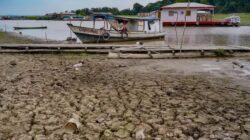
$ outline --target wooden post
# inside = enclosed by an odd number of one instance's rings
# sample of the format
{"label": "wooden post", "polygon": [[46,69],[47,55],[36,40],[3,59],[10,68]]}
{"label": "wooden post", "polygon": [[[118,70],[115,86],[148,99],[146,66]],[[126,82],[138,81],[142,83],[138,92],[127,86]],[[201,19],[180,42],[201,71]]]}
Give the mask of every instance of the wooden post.
{"label": "wooden post", "polygon": [[80,28],[82,24],[82,20],[80,23]]}
{"label": "wooden post", "polygon": [[234,51],[233,50],[229,50],[229,54],[232,55],[233,55]]}
{"label": "wooden post", "polygon": [[148,51],[149,58],[153,58],[153,56],[151,52],[152,51]]}
{"label": "wooden post", "polygon": [[213,22],[214,14],[214,10],[212,10],[213,14],[212,16],[212,20]]}
{"label": "wooden post", "polygon": [[45,33],[45,38],[46,42],[48,42],[47,35],[46,31]]}
{"label": "wooden post", "polygon": [[121,50],[119,50],[118,54],[118,58],[121,58]]}
{"label": "wooden post", "polygon": [[145,31],[145,21],[143,21],[143,31]]}
{"label": "wooden post", "polygon": [[80,23],[80,27],[82,27],[83,18]]}
{"label": "wooden post", "polygon": [[110,22],[106,21],[106,29],[110,28],[109,27],[109,23]]}
{"label": "wooden post", "polygon": [[205,55],[205,51],[203,50],[201,50],[201,56],[204,56]]}
{"label": "wooden post", "polygon": [[175,51],[173,49],[172,54],[174,57],[175,55]]}
{"label": "wooden post", "polygon": [[159,20],[159,32],[161,32],[161,20],[159,18],[158,22]]}

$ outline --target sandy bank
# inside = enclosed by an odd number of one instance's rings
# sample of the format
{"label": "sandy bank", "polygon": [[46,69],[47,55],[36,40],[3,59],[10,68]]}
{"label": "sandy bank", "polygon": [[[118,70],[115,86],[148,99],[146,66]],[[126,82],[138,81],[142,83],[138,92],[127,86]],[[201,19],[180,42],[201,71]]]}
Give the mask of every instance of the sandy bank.
{"label": "sandy bank", "polygon": [[34,36],[22,35],[21,30],[19,33],[13,32],[0,32],[0,43],[17,44],[66,44],[70,43],[66,41],[60,41],[48,39],[48,40],[35,37]]}

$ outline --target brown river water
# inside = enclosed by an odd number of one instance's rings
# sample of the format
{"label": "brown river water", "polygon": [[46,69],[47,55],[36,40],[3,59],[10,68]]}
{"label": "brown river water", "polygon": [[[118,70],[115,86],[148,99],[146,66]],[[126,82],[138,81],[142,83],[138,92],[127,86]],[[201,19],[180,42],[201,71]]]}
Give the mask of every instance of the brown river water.
{"label": "brown river water", "polygon": [[[245,46],[250,47],[250,26],[243,26],[241,27],[187,27],[185,33],[183,40],[184,45],[189,46]],[[47,39],[56,40],[64,40],[71,35],[74,36],[70,31],[66,24],[69,22],[65,21],[50,21],[18,20],[19,21],[13,20],[10,21],[6,20],[0,20],[0,29],[4,31],[5,30],[12,32],[20,32],[24,35],[45,39],[47,35]],[[179,27],[175,29],[174,27],[163,27],[163,29],[166,33],[165,40],[152,40],[142,41],[147,44],[164,45],[170,45],[175,46],[180,45],[184,28],[183,27]],[[46,26],[49,28],[45,30],[22,30],[14,31],[13,26]],[[86,21],[81,24],[88,27],[92,27],[92,21]],[[97,24],[97,28],[103,27],[103,22],[99,21]],[[80,21],[72,22],[75,25],[80,25]],[[158,23],[153,26],[152,30],[158,28]],[[132,44],[136,42],[134,41],[132,42],[122,42],[125,44]]]}

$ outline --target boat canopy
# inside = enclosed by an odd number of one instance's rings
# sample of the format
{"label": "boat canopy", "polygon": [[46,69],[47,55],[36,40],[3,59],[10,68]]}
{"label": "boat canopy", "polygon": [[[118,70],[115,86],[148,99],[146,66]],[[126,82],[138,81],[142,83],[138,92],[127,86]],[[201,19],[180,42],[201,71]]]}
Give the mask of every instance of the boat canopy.
{"label": "boat canopy", "polygon": [[119,22],[125,22],[123,21],[128,22],[140,22],[140,21],[144,22],[148,22],[148,24],[153,24],[156,22],[154,21],[160,20],[160,19],[153,16],[143,17],[130,17],[118,16],[113,17]]}
{"label": "boat canopy", "polygon": [[93,12],[92,17],[94,21],[99,18],[106,20],[110,20],[114,19],[114,15],[113,17],[112,13],[111,13],[97,12],[99,13],[94,13]]}
{"label": "boat canopy", "polygon": [[114,16],[115,19],[125,20],[130,21],[128,20],[139,21],[149,21],[149,22],[158,20],[160,19],[153,16],[143,17],[132,17],[118,16]]}
{"label": "boat canopy", "polygon": [[112,19],[123,21],[145,21],[152,22],[157,20],[161,20],[160,19],[153,16],[145,17],[135,17],[119,16],[115,16],[111,13],[99,12],[98,13],[94,13],[92,14],[93,20],[95,20],[99,18],[106,20],[114,20]]}

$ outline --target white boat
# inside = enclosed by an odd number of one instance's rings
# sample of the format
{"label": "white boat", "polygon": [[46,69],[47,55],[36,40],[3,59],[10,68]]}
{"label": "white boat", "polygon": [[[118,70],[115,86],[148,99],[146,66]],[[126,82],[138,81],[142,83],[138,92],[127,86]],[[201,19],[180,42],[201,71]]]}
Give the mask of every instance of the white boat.
{"label": "white boat", "polygon": [[[134,40],[157,39],[162,39],[165,37],[165,33],[161,31],[161,26],[160,21],[158,18],[152,17],[139,17],[137,18],[129,17],[113,16],[112,14],[108,13],[96,13],[92,15],[93,19],[93,26],[92,28],[88,27],[76,26],[70,23],[68,25],[72,32],[84,43],[91,43],[110,42],[114,42],[127,41]],[[103,19],[104,24],[102,28],[98,29],[95,26],[95,21],[98,19]],[[152,26],[157,20],[159,24],[158,28],[153,31],[151,30]]]}
{"label": "white boat", "polygon": [[241,20],[239,16],[233,16],[235,15],[228,17],[224,19],[225,22],[229,22],[231,25],[238,26],[240,25]]}

